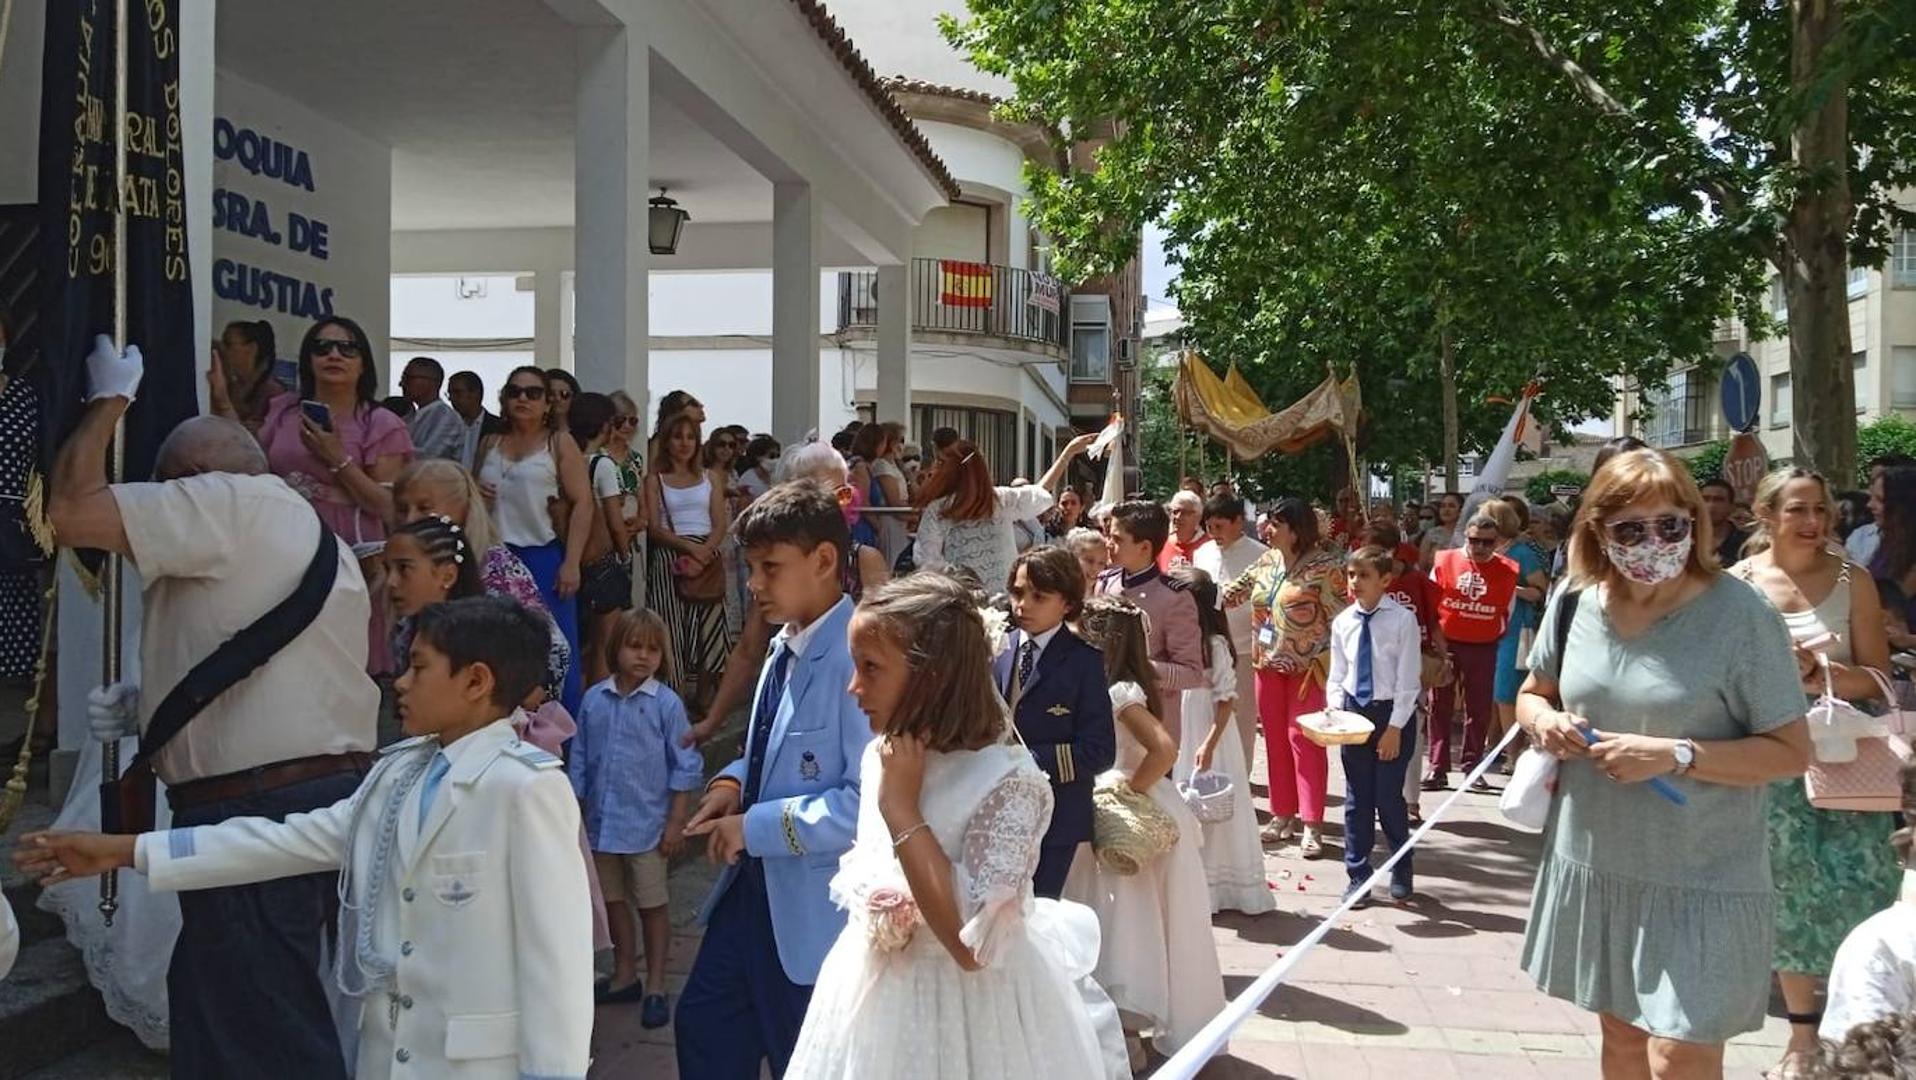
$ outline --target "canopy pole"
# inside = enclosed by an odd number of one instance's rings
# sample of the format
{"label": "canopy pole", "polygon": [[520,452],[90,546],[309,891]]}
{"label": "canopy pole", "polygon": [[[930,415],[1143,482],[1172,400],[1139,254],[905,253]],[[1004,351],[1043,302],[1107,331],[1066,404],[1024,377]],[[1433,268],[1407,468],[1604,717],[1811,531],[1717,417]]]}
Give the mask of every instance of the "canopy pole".
{"label": "canopy pole", "polygon": [[[129,0],[115,0],[113,151],[114,192],[113,196],[112,301],[113,338],[116,348],[126,349],[129,329],[127,257],[128,247],[128,215],[125,203],[128,175],[126,132],[128,110],[129,36]],[[121,556],[109,553],[103,575],[103,686],[119,683],[122,672],[123,572]],[[118,871],[109,871],[101,877],[99,907],[105,925],[111,928],[118,906]],[[109,482],[117,484],[124,478],[125,450],[125,416],[116,425],[109,458]],[[120,773],[119,740],[108,740],[103,744],[102,777],[118,778]]]}

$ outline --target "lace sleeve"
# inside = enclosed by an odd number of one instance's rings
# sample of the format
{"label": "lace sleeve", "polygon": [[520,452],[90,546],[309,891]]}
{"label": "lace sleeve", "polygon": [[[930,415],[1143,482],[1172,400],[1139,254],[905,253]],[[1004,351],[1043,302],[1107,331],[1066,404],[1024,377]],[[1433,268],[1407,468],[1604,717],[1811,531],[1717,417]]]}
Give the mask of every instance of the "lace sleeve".
{"label": "lace sleeve", "polygon": [[962,910],[967,919],[960,936],[982,964],[989,965],[1001,950],[1007,928],[1014,927],[1021,917],[1031,878],[1039,858],[1041,841],[1052,816],[1053,798],[1048,779],[1034,769],[1017,769],[1002,779],[974,811],[962,838],[957,876]]}

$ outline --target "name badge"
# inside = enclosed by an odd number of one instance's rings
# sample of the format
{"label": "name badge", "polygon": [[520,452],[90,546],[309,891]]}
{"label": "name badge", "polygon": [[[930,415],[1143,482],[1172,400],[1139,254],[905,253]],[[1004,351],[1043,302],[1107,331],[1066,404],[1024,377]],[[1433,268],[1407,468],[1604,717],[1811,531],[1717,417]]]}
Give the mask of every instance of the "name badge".
{"label": "name badge", "polygon": [[1256,641],[1259,646],[1268,649],[1274,646],[1276,639],[1276,632],[1273,624],[1265,624],[1256,631]]}

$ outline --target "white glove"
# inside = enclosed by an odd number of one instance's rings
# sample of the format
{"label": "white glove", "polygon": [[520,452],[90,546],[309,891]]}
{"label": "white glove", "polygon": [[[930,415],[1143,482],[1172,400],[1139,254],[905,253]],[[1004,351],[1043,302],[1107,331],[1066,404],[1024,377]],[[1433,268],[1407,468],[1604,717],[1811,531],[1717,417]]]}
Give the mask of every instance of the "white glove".
{"label": "white glove", "polygon": [[96,335],[94,347],[87,359],[89,393],[87,398],[88,402],[113,397],[123,397],[131,403],[143,376],[143,357],[137,345],[129,345],[122,354],[108,335]]}
{"label": "white glove", "polygon": [[87,715],[92,736],[96,741],[115,741],[138,734],[139,688],[136,683],[120,682],[95,688],[88,693]]}

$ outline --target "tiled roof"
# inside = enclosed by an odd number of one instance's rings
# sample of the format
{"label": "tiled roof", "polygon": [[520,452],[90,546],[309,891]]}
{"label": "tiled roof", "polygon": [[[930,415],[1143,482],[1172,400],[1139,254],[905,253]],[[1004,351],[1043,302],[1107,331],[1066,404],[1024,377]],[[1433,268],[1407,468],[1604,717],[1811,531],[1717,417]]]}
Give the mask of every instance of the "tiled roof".
{"label": "tiled roof", "polygon": [[923,134],[913,123],[844,31],[819,0],[790,0],[810,22],[820,38],[872,101],[900,139],[921,162],[937,184],[952,198],[959,197],[960,187]]}
{"label": "tiled roof", "polygon": [[1003,99],[987,92],[970,88],[942,84],[906,76],[893,76],[885,79],[884,83],[890,90],[954,98],[990,105],[997,105]]}

